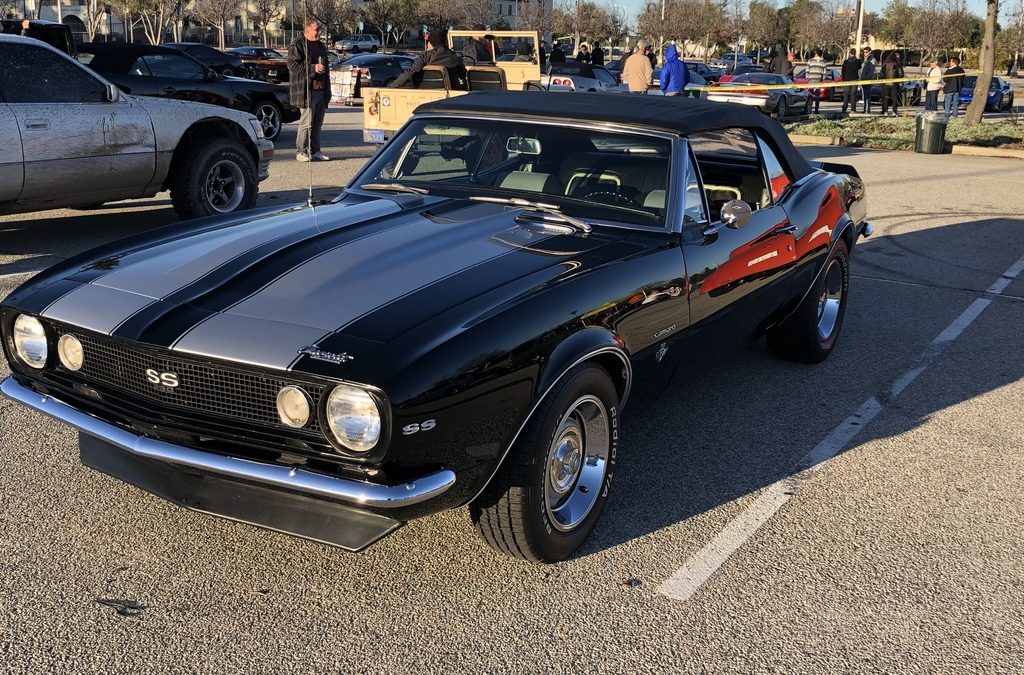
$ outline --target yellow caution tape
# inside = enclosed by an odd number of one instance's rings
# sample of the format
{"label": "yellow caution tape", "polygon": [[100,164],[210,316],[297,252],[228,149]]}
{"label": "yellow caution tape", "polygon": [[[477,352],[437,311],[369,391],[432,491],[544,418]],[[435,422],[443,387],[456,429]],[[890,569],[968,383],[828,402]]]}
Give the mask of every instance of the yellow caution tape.
{"label": "yellow caution tape", "polygon": [[[739,92],[755,90],[805,89],[834,88],[857,86],[870,86],[876,84],[888,84],[906,82],[920,82],[924,84],[930,77],[925,75],[920,77],[912,77],[881,79],[859,80],[849,82],[823,81],[815,83],[806,82],[802,83],[795,82],[789,85],[766,85],[751,83],[740,86],[729,86],[729,82],[722,86],[709,86],[689,87],[689,91],[730,92]],[[940,79],[963,76],[963,74],[944,75]]]}

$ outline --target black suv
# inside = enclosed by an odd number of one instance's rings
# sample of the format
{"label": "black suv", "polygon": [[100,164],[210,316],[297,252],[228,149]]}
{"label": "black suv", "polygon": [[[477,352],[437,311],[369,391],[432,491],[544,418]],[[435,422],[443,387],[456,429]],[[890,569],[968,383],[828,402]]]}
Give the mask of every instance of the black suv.
{"label": "black suv", "polygon": [[277,138],[284,123],[297,121],[301,113],[289,104],[289,92],[286,86],[254,80],[223,76],[182,52],[161,46],[117,43],[86,43],[79,47],[78,59],[126,92],[135,95],[175,98],[232,108],[253,113],[262,124],[266,138],[273,140]]}

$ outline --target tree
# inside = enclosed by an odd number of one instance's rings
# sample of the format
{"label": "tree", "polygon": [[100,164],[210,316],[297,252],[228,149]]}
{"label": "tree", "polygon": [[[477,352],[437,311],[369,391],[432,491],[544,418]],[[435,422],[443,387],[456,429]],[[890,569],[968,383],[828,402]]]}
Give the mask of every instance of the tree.
{"label": "tree", "polygon": [[987,0],[985,26],[983,40],[979,57],[981,72],[978,76],[974,89],[976,93],[968,107],[965,118],[968,124],[980,124],[987,101],[987,94],[989,90],[994,71],[996,23],[998,12],[998,0]]}
{"label": "tree", "polygon": [[372,25],[381,36],[382,47],[386,49],[389,35],[397,43],[405,29],[415,20],[417,10],[413,0],[372,0],[363,6],[362,13],[365,23]]}
{"label": "tree", "polygon": [[229,20],[233,19],[240,10],[241,0],[196,0],[192,10],[192,15],[201,24],[214,27],[218,31],[219,45],[220,49],[225,49],[225,26]]}
{"label": "tree", "polygon": [[790,29],[790,40],[796,43],[799,50],[801,60],[803,60],[807,49],[822,43],[823,9],[822,4],[816,0],[795,0],[792,6]]}
{"label": "tree", "polygon": [[759,48],[758,53],[758,63],[760,56],[760,49],[769,48],[779,39],[778,20],[778,12],[773,2],[762,0],[752,0],[748,8],[748,16],[745,27],[746,34],[755,46]]}
{"label": "tree", "polygon": [[285,5],[283,0],[250,0],[250,6],[261,31],[263,45],[269,46],[268,31],[268,27],[271,22],[276,21],[283,17]]}
{"label": "tree", "polygon": [[548,33],[553,32],[553,12],[548,12],[545,0],[521,0],[515,5],[517,13],[516,18],[517,25],[520,30],[534,30],[538,32],[543,40]]}
{"label": "tree", "polygon": [[145,35],[150,44],[157,45],[161,43],[166,26],[170,23],[175,27],[175,40],[179,39],[180,14],[188,3],[179,4],[176,0],[145,0],[139,3],[138,16]]}
{"label": "tree", "polygon": [[83,17],[86,30],[87,41],[92,42],[103,23],[106,15],[105,9],[105,5],[95,0],[89,0],[84,10]]}
{"label": "tree", "polygon": [[831,49],[841,57],[845,55],[846,51],[851,43],[851,39],[856,27],[856,13],[850,5],[846,4],[847,0],[826,0],[823,6],[824,21],[821,31],[821,39],[820,46],[827,49]]}
{"label": "tree", "polygon": [[141,22],[140,13],[144,8],[145,4],[145,0],[117,0],[110,5],[112,11],[125,28],[125,38],[127,42],[134,42],[134,28]]}
{"label": "tree", "polygon": [[359,11],[347,0],[307,0],[305,7],[305,12],[307,16],[314,18],[322,25],[324,34],[329,44],[333,44],[333,36],[338,35],[338,31],[345,32],[350,28],[354,28],[359,21]]}
{"label": "tree", "polygon": [[497,18],[496,7],[490,0],[418,0],[416,12],[420,22],[431,28],[447,29],[465,23],[472,25],[480,25],[487,26],[493,24]]}

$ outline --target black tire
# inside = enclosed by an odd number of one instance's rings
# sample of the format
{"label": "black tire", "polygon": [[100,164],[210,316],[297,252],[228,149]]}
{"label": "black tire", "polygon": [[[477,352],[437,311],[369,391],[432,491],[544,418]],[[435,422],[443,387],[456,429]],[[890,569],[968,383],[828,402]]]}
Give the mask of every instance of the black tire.
{"label": "black tire", "polygon": [[[837,343],[841,329],[848,299],[849,281],[849,250],[845,241],[840,239],[826,261],[821,276],[815,281],[815,286],[795,311],[784,323],[771,329],[766,335],[768,347],[776,356],[788,360],[807,363],[818,363],[827,358]],[[834,299],[838,299],[835,305],[830,302]]]}
{"label": "black tire", "polygon": [[812,112],[812,107],[813,99],[809,98],[805,103],[803,115],[806,116],[810,116]]}
{"label": "black tire", "polygon": [[277,103],[269,100],[263,100],[255,102],[251,110],[263,127],[265,137],[269,140],[273,141],[277,139],[281,132],[283,127],[283,119],[281,109]]}
{"label": "black tire", "polygon": [[[598,521],[611,484],[615,467],[618,439],[618,397],[616,389],[606,370],[597,364],[589,362],[578,366],[564,376],[536,410],[488,487],[470,506],[470,515],[479,534],[493,549],[511,556],[538,563],[551,563],[566,559],[583,543]],[[600,456],[603,446],[605,461],[595,463],[579,461],[580,452],[575,452],[575,478],[562,454],[556,464],[555,455],[571,445],[570,438],[583,439],[578,448],[588,457]],[[582,508],[569,513],[582,514],[577,522],[564,523],[554,513],[572,501]],[[582,420],[591,412],[594,430],[572,436],[573,420]],[[551,509],[550,500],[561,488],[561,502]],[[578,409],[591,411],[579,418],[573,417]],[[554,475],[557,466],[562,475]],[[565,484],[556,485],[564,477]]]}
{"label": "black tire", "polygon": [[[258,189],[257,170],[255,162],[248,152],[236,142],[228,139],[212,139],[208,137],[198,137],[193,139],[190,146],[184,149],[184,155],[173,166],[173,178],[170,186],[172,205],[181,219],[188,219],[228,213],[251,208],[256,202]],[[226,181],[218,187],[210,183],[221,180]],[[227,197],[226,201],[221,201],[221,195]]]}
{"label": "black tire", "polygon": [[377,53],[379,48],[377,48],[379,47],[375,45],[370,48],[371,53]]}
{"label": "black tire", "polygon": [[783,120],[786,115],[787,111],[787,104],[785,96],[782,96],[779,100],[776,109],[775,113],[778,120]]}
{"label": "black tire", "polygon": [[353,45],[352,49],[350,51],[351,54],[356,54],[360,53],[360,49],[358,45]]}

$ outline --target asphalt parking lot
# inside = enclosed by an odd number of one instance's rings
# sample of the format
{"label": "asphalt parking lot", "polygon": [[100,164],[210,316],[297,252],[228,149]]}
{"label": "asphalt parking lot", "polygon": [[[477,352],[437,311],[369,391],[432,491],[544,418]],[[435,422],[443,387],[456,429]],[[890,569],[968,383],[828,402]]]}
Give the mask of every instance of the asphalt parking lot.
{"label": "asphalt parking lot", "polygon": [[[557,566],[535,567],[500,556],[478,540],[464,510],[415,521],[360,555],[186,511],[80,465],[73,431],[0,400],[0,636],[0,670],[8,672],[691,672],[1019,672],[1024,656],[1024,387],[1019,328],[1024,324],[1024,162],[1009,159],[919,155],[849,148],[804,148],[808,156],[853,164],[865,179],[875,235],[854,249],[851,296],[840,344],[827,362],[808,367],[775,360],[761,341],[697,355],[653,406],[625,410],[615,487],[598,528],[577,557]],[[35,271],[94,245],[175,220],[166,192],[153,199],[89,211],[61,211],[0,218],[0,294],[5,295]],[[259,204],[303,202],[311,179],[316,198],[332,196],[373,151],[360,143],[359,110],[330,111],[324,137],[330,163],[301,164],[293,160],[294,124],[286,128]]]}

